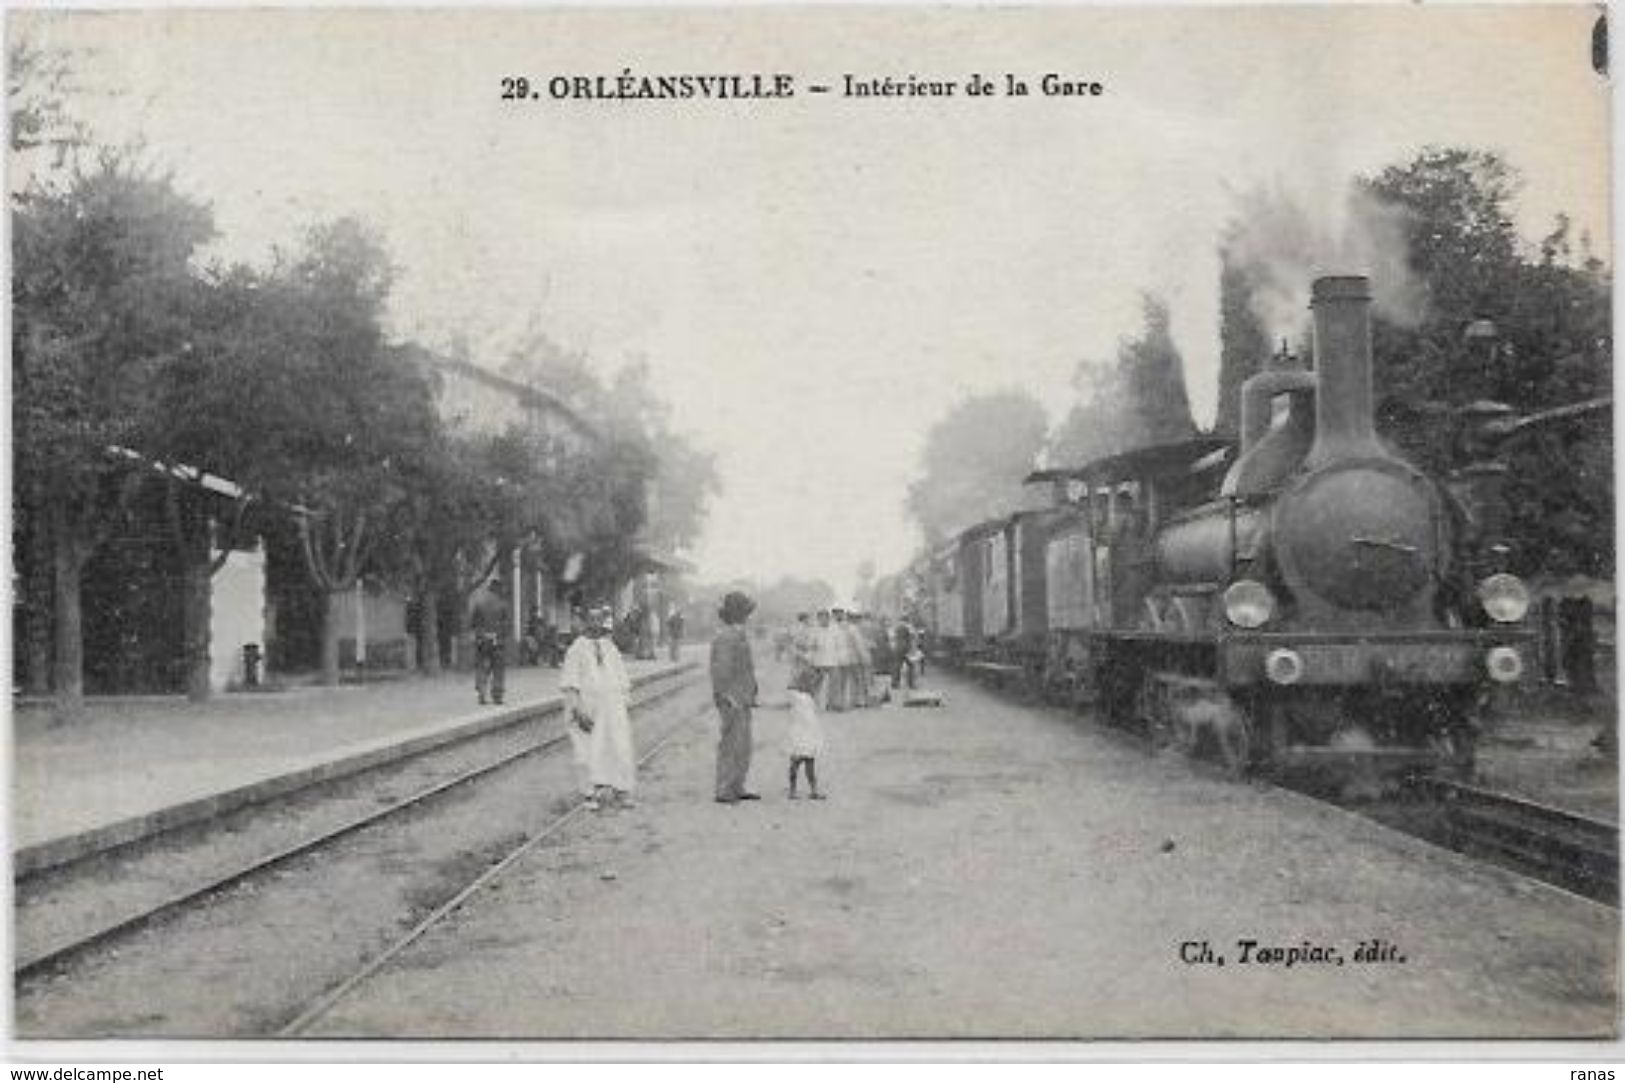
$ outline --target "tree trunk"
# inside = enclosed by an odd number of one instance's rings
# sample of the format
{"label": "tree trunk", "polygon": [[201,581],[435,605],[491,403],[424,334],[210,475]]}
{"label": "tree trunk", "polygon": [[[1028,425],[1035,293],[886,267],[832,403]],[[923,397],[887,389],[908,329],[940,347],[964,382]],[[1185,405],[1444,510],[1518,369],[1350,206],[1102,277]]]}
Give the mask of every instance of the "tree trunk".
{"label": "tree trunk", "polygon": [[324,686],[336,686],[341,683],[339,627],[341,612],[348,600],[349,590],[327,590],[324,595],[324,607],[322,625],[322,667],[320,683]]}
{"label": "tree trunk", "polygon": [[214,560],[212,519],[198,494],[185,489],[175,478],[167,481],[165,501],[171,539],[181,564],[182,640],[187,695],[190,702],[206,702],[211,694],[212,575],[218,566]]}
{"label": "tree trunk", "polygon": [[419,630],[419,663],[421,672],[430,677],[440,676],[442,670],[440,649],[438,593],[433,588],[423,592]]}
{"label": "tree trunk", "polygon": [[468,617],[466,601],[461,601],[453,608],[452,667],[459,671],[472,668],[472,652],[470,648],[468,626]]}
{"label": "tree trunk", "polygon": [[27,551],[23,564],[25,576],[22,588],[25,602],[23,637],[23,690],[27,695],[42,696],[50,693],[52,654],[53,564],[51,539],[37,485],[31,485],[28,507],[24,510],[27,520],[24,527]]}
{"label": "tree trunk", "polygon": [[205,547],[201,552],[187,551],[182,574],[183,637],[187,674],[187,694],[189,701],[197,703],[205,702],[212,696],[210,647],[212,611],[212,569],[209,551]]}
{"label": "tree trunk", "polygon": [[[53,678],[56,700],[56,716],[59,721],[70,722],[82,719],[85,714],[81,593],[81,577],[84,564],[83,547],[63,531],[53,531],[57,541],[53,551],[55,640]],[[59,526],[65,517],[60,511],[53,517]]]}

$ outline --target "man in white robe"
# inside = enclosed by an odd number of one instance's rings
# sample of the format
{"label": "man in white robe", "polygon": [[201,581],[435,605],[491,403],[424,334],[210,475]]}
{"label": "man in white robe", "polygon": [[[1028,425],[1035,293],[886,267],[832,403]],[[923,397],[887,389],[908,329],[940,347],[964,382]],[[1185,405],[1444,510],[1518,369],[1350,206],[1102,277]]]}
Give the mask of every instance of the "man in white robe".
{"label": "man in white robe", "polygon": [[568,725],[579,784],[588,807],[595,810],[615,803],[632,808],[635,783],[635,759],[628,705],[631,684],[621,655],[610,636],[610,609],[597,606],[588,615],[588,627],[571,645],[562,664],[560,685],[569,715]]}

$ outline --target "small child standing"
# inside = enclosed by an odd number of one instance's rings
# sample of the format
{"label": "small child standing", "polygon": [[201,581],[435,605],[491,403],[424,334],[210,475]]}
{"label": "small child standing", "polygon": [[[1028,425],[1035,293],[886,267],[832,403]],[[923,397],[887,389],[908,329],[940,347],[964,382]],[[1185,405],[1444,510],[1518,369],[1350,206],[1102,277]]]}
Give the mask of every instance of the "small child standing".
{"label": "small child standing", "polygon": [[804,767],[811,800],[825,800],[818,788],[814,761],[823,752],[824,736],[815,701],[822,674],[812,667],[802,667],[795,674],[790,682],[788,695],[790,715],[788,728],[789,778],[789,799],[797,799],[798,768]]}

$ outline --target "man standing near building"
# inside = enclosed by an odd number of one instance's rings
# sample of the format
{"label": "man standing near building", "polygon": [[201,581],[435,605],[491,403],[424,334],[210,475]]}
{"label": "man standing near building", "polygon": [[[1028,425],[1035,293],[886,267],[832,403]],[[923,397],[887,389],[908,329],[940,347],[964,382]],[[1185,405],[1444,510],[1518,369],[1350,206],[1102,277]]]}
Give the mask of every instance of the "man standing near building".
{"label": "man standing near building", "polygon": [[670,650],[670,658],[673,662],[678,660],[684,624],[684,618],[681,610],[674,607],[667,618],[667,628]]}
{"label": "man standing near building", "polygon": [[757,690],[752,655],[744,624],[756,605],[747,595],[736,591],[726,595],[718,612],[724,626],[716,636],[711,647],[710,670],[714,698],[721,720],[716,769],[715,801],[726,804],[760,799],[746,788],[752,750],[751,708],[755,705]]}
{"label": "man standing near building", "polygon": [[509,619],[509,610],[492,584],[487,582],[481,589],[475,601],[470,623],[474,641],[475,678],[478,701],[482,706],[490,700],[499,705],[503,703],[505,691],[505,640]]}

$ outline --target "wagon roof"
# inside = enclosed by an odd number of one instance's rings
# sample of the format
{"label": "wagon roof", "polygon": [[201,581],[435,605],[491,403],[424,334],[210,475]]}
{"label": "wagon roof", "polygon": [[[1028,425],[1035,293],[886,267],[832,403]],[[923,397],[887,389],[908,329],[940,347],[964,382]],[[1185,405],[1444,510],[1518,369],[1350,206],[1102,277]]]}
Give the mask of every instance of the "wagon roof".
{"label": "wagon roof", "polygon": [[1230,446],[1232,441],[1222,436],[1204,435],[1181,441],[1145,447],[1101,458],[1079,466],[1051,468],[1034,472],[1024,480],[1028,483],[1075,479],[1104,484],[1188,472],[1199,464],[1202,459]]}
{"label": "wagon roof", "polygon": [[1003,529],[1010,520],[1011,516],[1006,515],[986,520],[966,528],[959,533],[958,538],[965,539],[995,533]]}

